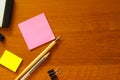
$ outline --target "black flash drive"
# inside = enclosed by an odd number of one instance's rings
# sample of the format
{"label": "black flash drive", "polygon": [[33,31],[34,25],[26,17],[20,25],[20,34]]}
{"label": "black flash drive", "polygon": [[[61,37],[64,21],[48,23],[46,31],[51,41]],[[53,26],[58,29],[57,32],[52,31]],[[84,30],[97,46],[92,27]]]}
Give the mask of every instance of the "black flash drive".
{"label": "black flash drive", "polygon": [[13,6],[13,2],[15,1],[11,0],[0,0],[0,27],[5,28],[3,27],[8,27],[10,23],[11,19],[12,10]]}

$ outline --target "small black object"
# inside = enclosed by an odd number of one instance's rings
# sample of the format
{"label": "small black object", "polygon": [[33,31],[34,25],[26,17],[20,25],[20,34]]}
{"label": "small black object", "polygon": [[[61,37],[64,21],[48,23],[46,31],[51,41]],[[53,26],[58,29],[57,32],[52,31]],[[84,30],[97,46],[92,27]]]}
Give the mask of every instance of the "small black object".
{"label": "small black object", "polygon": [[57,74],[62,72],[58,70],[60,69],[58,67],[56,70],[52,69],[48,71],[49,77],[50,75],[51,80],[58,80]]}
{"label": "small black object", "polygon": [[51,76],[51,80],[57,80],[58,78],[56,74],[55,74]]}
{"label": "small black object", "polygon": [[0,36],[0,41],[3,41],[5,38],[1,33]]}
{"label": "small black object", "polygon": [[54,69],[52,69],[48,71],[49,76],[51,76],[55,74],[56,72],[55,73]]}

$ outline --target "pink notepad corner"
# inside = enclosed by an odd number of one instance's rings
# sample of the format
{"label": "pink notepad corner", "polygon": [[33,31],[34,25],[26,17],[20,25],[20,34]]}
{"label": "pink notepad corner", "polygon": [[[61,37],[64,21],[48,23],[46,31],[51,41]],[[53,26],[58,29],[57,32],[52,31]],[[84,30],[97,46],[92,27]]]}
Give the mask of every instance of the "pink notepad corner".
{"label": "pink notepad corner", "polygon": [[55,39],[54,33],[53,33],[51,28],[48,22],[44,13],[43,13],[41,14],[40,14],[23,22],[18,24],[20,30],[27,45],[29,50],[31,50],[37,47],[50,41],[54,39]]}

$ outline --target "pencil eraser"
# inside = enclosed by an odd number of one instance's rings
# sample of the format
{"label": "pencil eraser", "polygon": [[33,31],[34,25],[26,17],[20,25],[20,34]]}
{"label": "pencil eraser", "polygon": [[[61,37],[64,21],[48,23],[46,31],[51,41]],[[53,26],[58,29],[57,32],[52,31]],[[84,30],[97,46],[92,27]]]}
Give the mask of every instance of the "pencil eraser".
{"label": "pencil eraser", "polygon": [[15,72],[16,72],[22,61],[22,59],[11,52],[7,50],[6,49],[0,59],[0,64],[12,71]]}
{"label": "pencil eraser", "polygon": [[15,1],[11,0],[0,0],[0,27],[5,28],[3,27],[8,27],[10,23],[11,19],[12,10],[13,6],[13,2]]}

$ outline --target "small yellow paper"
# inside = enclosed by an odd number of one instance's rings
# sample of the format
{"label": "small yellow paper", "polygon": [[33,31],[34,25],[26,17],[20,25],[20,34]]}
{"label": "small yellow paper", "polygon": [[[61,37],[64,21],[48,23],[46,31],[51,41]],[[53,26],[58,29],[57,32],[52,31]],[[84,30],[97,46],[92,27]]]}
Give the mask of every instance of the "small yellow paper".
{"label": "small yellow paper", "polygon": [[0,64],[14,72],[16,72],[16,71],[18,68],[22,60],[21,58],[15,55],[9,51],[7,50],[5,50],[1,58],[0,59]]}

